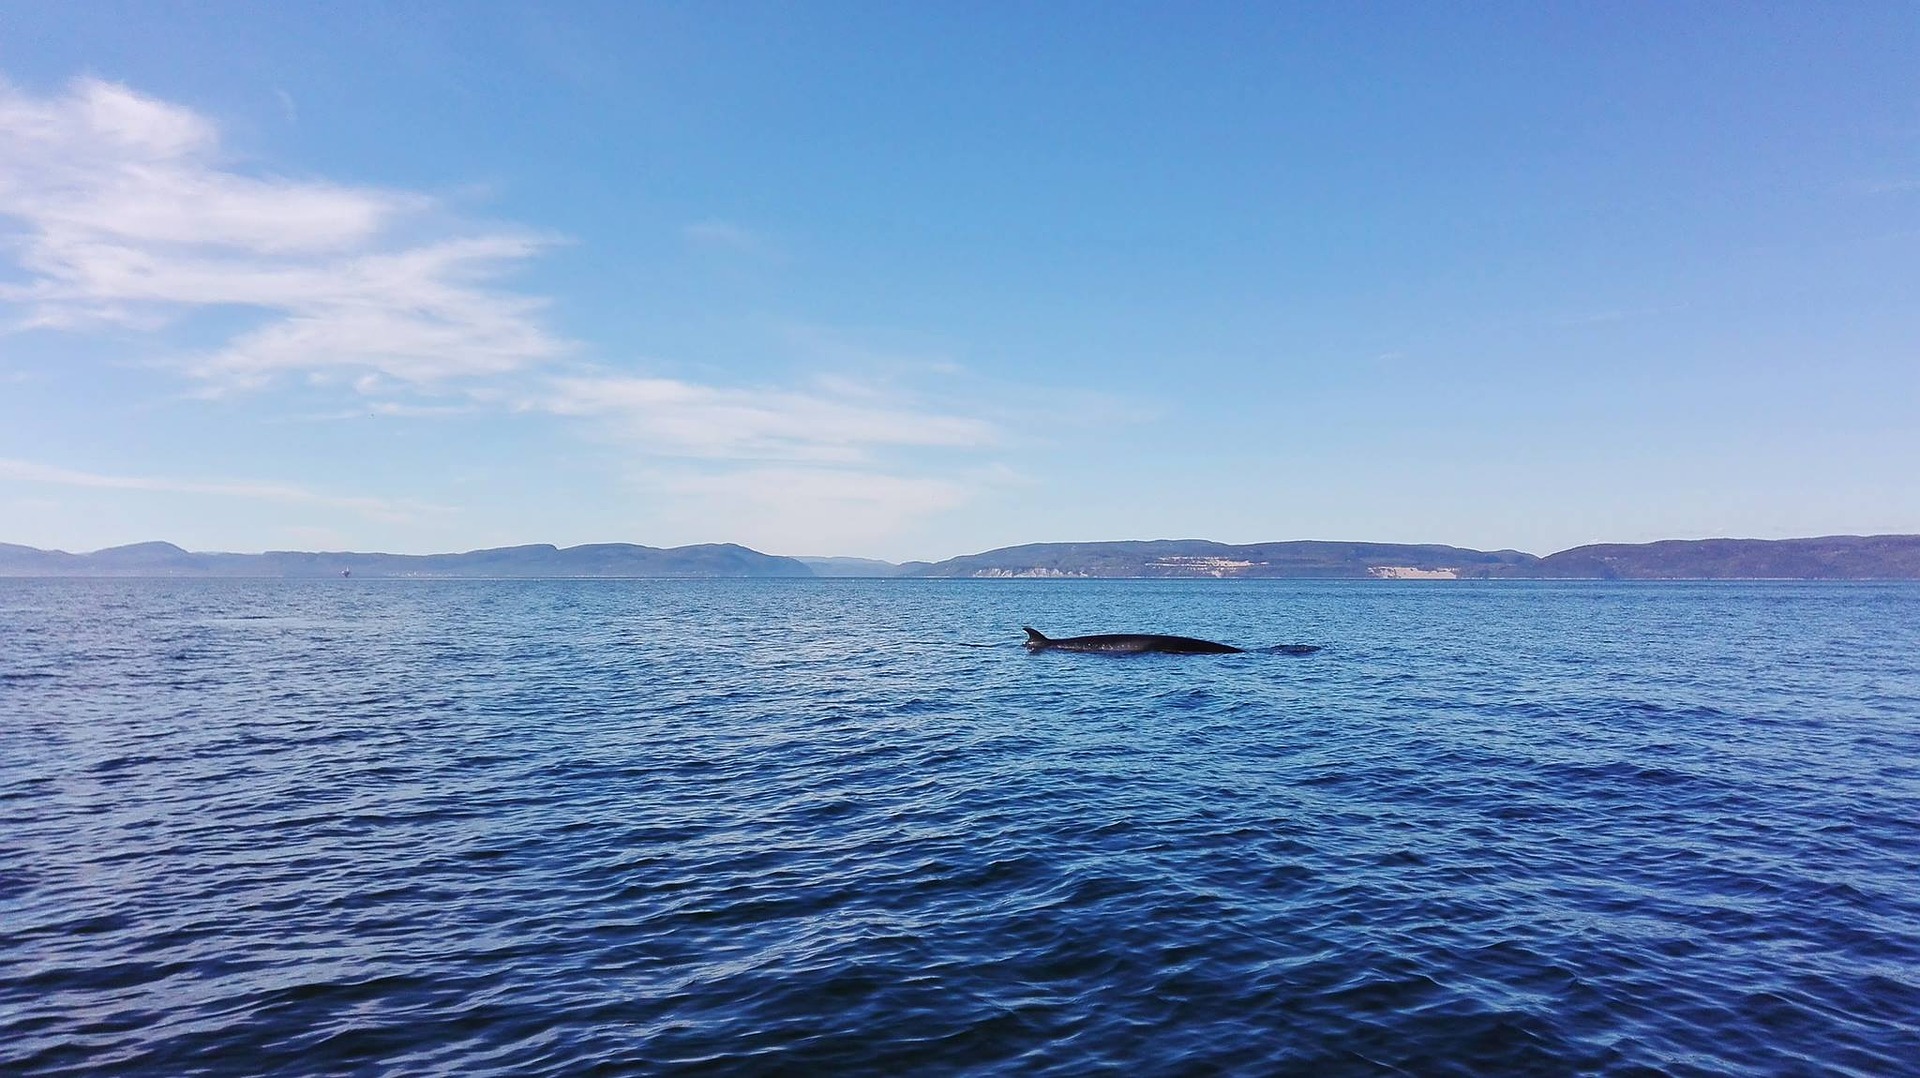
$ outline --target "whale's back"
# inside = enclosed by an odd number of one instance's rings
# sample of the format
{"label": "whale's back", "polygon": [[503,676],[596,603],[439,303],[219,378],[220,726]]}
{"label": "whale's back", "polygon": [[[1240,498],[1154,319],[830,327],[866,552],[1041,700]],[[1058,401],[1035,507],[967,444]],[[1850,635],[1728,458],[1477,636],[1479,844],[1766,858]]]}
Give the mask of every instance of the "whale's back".
{"label": "whale's back", "polygon": [[1056,639],[1050,638],[1030,627],[1025,627],[1028,638],[1024,645],[1031,650],[1049,649],[1120,654],[1159,653],[1182,654],[1215,654],[1238,653],[1243,650],[1233,646],[1195,638],[1155,634],[1102,634]]}

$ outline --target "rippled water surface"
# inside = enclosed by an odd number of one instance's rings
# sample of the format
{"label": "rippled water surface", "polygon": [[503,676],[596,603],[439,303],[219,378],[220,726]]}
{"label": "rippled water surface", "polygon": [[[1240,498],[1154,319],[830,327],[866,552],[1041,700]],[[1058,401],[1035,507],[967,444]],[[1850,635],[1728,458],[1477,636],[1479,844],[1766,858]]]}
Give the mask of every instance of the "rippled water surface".
{"label": "rippled water surface", "polygon": [[[0,580],[0,1072],[38,1074],[1056,1073],[1915,1073],[1920,1067],[1920,587],[1908,585],[1676,585],[1210,582],[305,582]],[[1183,633],[1250,646],[1315,642],[1318,655],[1137,656],[1024,653],[1020,625],[1059,635],[1117,630]]]}

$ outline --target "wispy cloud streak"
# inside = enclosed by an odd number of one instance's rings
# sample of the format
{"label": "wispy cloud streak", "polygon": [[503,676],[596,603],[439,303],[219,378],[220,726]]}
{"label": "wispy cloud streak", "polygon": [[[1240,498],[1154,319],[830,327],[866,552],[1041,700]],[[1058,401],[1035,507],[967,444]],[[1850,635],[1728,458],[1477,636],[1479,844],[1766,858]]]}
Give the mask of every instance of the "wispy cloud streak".
{"label": "wispy cloud streak", "polygon": [[702,249],[764,259],[776,256],[779,251],[777,245],[764,235],[746,227],[724,220],[705,220],[688,224],[682,227],[682,236],[689,244]]}
{"label": "wispy cloud streak", "polygon": [[184,479],[163,477],[110,475],[75,470],[28,461],[0,458],[0,479],[73,487],[229,497],[248,500],[312,505],[349,510],[371,517],[391,520],[406,519],[435,507],[376,498],[331,495],[288,484],[249,481]]}
{"label": "wispy cloud streak", "polygon": [[[963,506],[982,486],[979,459],[1005,446],[1004,430],[953,402],[930,404],[902,388],[903,374],[958,373],[951,361],[902,363],[839,335],[773,342],[816,365],[867,372],[861,378],[821,374],[786,384],[713,384],[610,367],[584,356],[543,323],[544,300],[513,289],[502,278],[553,245],[553,237],[511,226],[462,227],[435,198],[416,192],[277,175],[241,163],[223,147],[217,124],[197,111],[99,79],[81,78],[51,96],[26,93],[0,81],[0,256],[14,271],[0,278],[0,330],[139,331],[200,396],[238,397],[264,386],[325,402],[307,417],[548,416],[622,449],[617,471],[662,497],[662,515],[727,522],[751,518],[777,546],[782,535],[846,535],[853,541]],[[101,474],[0,459],[0,478],[87,488],[255,499],[393,517],[436,508],[330,495],[287,484]],[[779,248],[768,236],[724,220],[686,224],[685,243],[721,255],[778,260]]]}
{"label": "wispy cloud streak", "polygon": [[656,452],[698,458],[853,462],[879,447],[980,448],[996,443],[997,431],[985,421],[926,410],[913,404],[876,397],[868,389],[830,380],[814,391],[712,387],[673,379],[620,376],[554,378],[547,392],[527,400],[523,406],[560,415],[604,417],[619,434]]}
{"label": "wispy cloud streak", "polygon": [[550,241],[522,230],[492,229],[401,243],[396,234],[430,227],[434,201],[414,193],[242,172],[226,160],[214,123],[192,111],[98,79],[78,79],[60,97],[34,98],[0,82],[0,215],[16,222],[10,244],[26,283],[0,286],[0,300],[20,309],[16,327],[82,328],[109,323],[156,329],[195,309],[252,309],[259,324],[185,364],[188,373],[222,386],[248,387],[290,372],[348,375],[369,372],[415,384],[522,369],[560,356],[568,346],[538,323],[541,301],[489,287],[502,273],[540,251]]}

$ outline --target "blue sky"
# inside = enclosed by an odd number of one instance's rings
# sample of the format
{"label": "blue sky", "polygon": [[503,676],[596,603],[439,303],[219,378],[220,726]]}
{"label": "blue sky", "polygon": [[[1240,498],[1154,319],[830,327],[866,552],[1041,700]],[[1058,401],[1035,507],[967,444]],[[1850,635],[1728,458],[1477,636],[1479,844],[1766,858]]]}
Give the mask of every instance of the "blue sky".
{"label": "blue sky", "polygon": [[448,550],[526,542],[742,542],[773,553],[935,558],[1026,541],[1182,537],[1440,542],[1547,552],[1590,541],[1920,531],[1920,13],[1910,5],[553,5],[0,4],[0,540],[77,550],[155,538],[198,549]]}

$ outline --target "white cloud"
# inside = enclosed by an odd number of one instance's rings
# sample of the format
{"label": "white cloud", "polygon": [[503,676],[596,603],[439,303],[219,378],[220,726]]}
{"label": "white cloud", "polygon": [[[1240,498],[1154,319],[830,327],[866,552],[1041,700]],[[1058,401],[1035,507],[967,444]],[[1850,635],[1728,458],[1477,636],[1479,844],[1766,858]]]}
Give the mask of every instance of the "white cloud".
{"label": "white cloud", "polygon": [[435,507],[376,498],[328,495],[288,484],[225,480],[198,480],[157,477],[106,475],[0,457],[0,480],[13,480],[83,488],[129,490],[227,497],[249,500],[314,505],[348,510],[381,520],[406,520],[423,511],[438,511]]}
{"label": "white cloud", "polygon": [[815,391],[710,387],[673,379],[620,376],[554,378],[548,392],[525,403],[526,407],[562,415],[606,417],[620,434],[658,453],[696,458],[855,462],[878,447],[974,449],[989,447],[997,441],[996,429],[982,420],[924,410],[910,402],[896,402],[869,388],[841,380],[826,381]]}
{"label": "white cloud", "polygon": [[[980,457],[1005,445],[1002,425],[921,401],[902,384],[936,371],[950,381],[961,369],[945,357],[863,346],[845,334],[801,326],[769,344],[814,366],[854,371],[854,377],[820,373],[800,385],[715,385],[565,362],[573,346],[542,325],[543,300],[511,290],[499,279],[555,242],[523,228],[453,226],[436,200],[420,193],[272,174],[239,162],[223,147],[216,123],[195,111],[110,82],[82,78],[50,97],[27,94],[0,81],[0,255],[18,271],[0,278],[0,317],[22,326],[80,332],[134,328],[206,397],[273,385],[335,396],[313,414],[339,418],[487,413],[554,416],[607,437],[630,453],[621,470],[653,476],[647,484],[667,500],[659,510],[709,534],[741,524],[762,541],[828,547],[836,538],[862,542],[964,504],[981,485]],[[315,504],[378,517],[428,509],[375,499],[329,496],[293,485],[94,474],[20,461],[0,461],[0,479]],[[683,228],[686,244],[732,256],[779,259],[779,247],[761,232],[709,219]]]}
{"label": "white cloud", "polygon": [[154,329],[194,309],[237,308],[257,311],[262,323],[186,364],[188,373],[222,386],[250,386],[289,372],[372,373],[415,384],[519,370],[553,359],[567,348],[537,322],[540,301],[488,287],[502,271],[540,251],[549,241],[526,233],[499,229],[404,244],[394,238],[402,225],[421,227],[435,207],[432,200],[414,193],[245,173],[226,160],[214,123],[190,110],[97,79],[78,79],[59,97],[34,98],[0,82],[0,215],[17,222],[11,241],[27,282],[0,287],[0,299],[24,310],[20,325],[76,329],[108,322]]}

